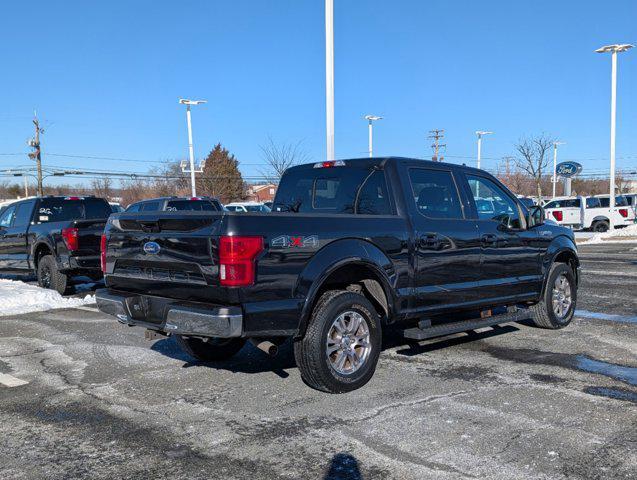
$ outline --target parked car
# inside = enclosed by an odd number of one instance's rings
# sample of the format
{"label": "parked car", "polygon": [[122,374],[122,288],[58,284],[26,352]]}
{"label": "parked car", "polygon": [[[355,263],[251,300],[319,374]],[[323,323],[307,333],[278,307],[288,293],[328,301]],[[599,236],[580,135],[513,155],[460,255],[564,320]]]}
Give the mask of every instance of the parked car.
{"label": "parked car", "polygon": [[130,212],[173,211],[186,211],[190,210],[199,211],[222,211],[223,207],[221,203],[218,199],[211,197],[163,197],[139,201],[129,205],[125,211]]}
{"label": "parked car", "polygon": [[271,208],[263,203],[257,202],[234,202],[225,205],[225,209],[229,211],[238,212],[263,213],[271,212]]}
{"label": "parked car", "polygon": [[[382,330],[391,326],[399,327],[406,338],[419,340],[532,317],[537,326],[558,329],[570,323],[576,303],[579,262],[573,234],[569,229],[544,223],[543,208],[536,206],[529,210],[496,178],[481,170],[458,165],[401,158],[343,160],[291,167],[281,178],[272,213],[248,215],[231,212],[164,212],[112,215],[104,232],[102,258],[106,288],[96,292],[98,308],[125,324],[150,329],[150,336],[171,335],[188,355],[202,361],[225,360],[239,351],[247,340],[272,355],[283,340],[293,338],[295,359],[305,382],[316,389],[336,393],[358,389],[372,377],[381,351]],[[494,211],[478,210],[475,199],[489,198]]]}
{"label": "parked car", "polygon": [[[609,230],[611,214],[608,195],[595,196],[557,197],[545,205],[546,215],[554,220],[559,224],[577,230],[583,229],[598,232],[604,232]],[[635,222],[635,212],[629,206],[625,197],[617,195],[615,208],[613,212],[613,220],[616,227],[626,226]]]}
{"label": "parked car", "polygon": [[113,213],[120,213],[124,211],[125,210],[119,203],[113,202],[109,202],[110,205]]}
{"label": "parked car", "polygon": [[53,289],[63,294],[68,292],[70,285],[69,278],[76,275],[83,275],[95,279],[102,279],[102,273],[100,267],[100,239],[107,220],[112,211],[107,201],[101,198],[67,196],[69,197],[48,196],[39,198],[23,200],[11,204],[0,216],[0,270],[17,270],[36,273],[40,287]]}

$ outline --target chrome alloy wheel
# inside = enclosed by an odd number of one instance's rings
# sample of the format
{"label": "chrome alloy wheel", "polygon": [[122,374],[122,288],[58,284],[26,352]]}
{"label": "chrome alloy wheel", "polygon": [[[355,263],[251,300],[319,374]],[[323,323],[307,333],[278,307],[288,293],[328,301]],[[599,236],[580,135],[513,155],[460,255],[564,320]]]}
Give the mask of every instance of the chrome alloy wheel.
{"label": "chrome alloy wheel", "polygon": [[553,311],[556,317],[560,320],[564,319],[567,315],[572,304],[572,299],[571,286],[569,281],[565,274],[560,274],[555,280],[552,292],[552,299]]}
{"label": "chrome alloy wheel", "polygon": [[369,357],[371,351],[370,334],[369,327],[364,317],[360,314],[354,311],[346,311],[338,316],[332,324],[328,332],[326,344],[326,352],[331,368],[338,373],[344,375],[350,375],[359,370],[365,363]]}

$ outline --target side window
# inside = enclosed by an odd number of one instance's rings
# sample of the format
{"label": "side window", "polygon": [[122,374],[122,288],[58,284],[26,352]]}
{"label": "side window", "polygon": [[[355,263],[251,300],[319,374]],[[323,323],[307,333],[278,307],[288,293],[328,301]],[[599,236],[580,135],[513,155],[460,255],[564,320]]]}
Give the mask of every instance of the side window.
{"label": "side window", "polygon": [[147,211],[155,211],[159,210],[160,204],[160,202],[147,202],[143,204],[142,205],[140,211],[144,212]]}
{"label": "side window", "polygon": [[467,175],[467,179],[472,193],[479,219],[484,220],[493,220],[503,224],[511,228],[521,228],[521,220],[518,205],[510,196],[505,193],[503,189],[490,180],[482,177]]}
{"label": "side window", "polygon": [[34,202],[27,202],[20,204],[17,208],[15,216],[14,225],[16,227],[24,227],[29,225],[31,221]]}
{"label": "side window", "polygon": [[139,212],[140,210],[140,204],[133,204],[126,209],[126,212],[135,213]]}
{"label": "side window", "polygon": [[458,193],[454,180],[450,171],[428,169],[414,168],[409,170],[409,174],[415,202],[418,211],[425,216],[430,218],[447,219],[463,219],[463,214]]}
{"label": "side window", "polygon": [[591,198],[586,198],[586,208],[601,208],[601,203],[599,198],[589,197]]}
{"label": "side window", "polygon": [[368,178],[365,183],[361,186],[356,199],[355,213],[361,214],[378,215],[387,215],[392,213],[389,202],[385,177],[383,171],[374,171]]}
{"label": "side window", "polygon": [[13,221],[15,215],[16,207],[14,206],[10,206],[5,211],[0,217],[0,227],[2,227],[6,228],[10,227]]}

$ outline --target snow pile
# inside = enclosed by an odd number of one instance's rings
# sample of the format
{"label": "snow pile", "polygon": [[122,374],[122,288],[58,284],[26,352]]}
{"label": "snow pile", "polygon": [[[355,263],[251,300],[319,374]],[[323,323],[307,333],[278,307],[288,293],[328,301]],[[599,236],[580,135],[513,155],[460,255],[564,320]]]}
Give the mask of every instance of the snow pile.
{"label": "snow pile", "polygon": [[637,224],[634,224],[627,227],[623,228],[596,234],[584,243],[590,244],[594,244],[605,243],[616,241],[635,241],[637,240],[625,238],[628,237],[637,237]]}
{"label": "snow pile", "polygon": [[93,295],[88,295],[83,298],[67,298],[63,297],[56,291],[45,289],[19,281],[0,279],[0,317],[5,316],[61,308],[70,308],[95,302]]}

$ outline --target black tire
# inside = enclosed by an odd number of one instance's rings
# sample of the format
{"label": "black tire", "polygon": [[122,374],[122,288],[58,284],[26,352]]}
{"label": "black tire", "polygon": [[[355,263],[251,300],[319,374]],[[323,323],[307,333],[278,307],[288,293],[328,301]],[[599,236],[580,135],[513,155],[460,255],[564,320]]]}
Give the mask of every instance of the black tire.
{"label": "black tire", "polygon": [[[544,295],[539,303],[531,307],[533,315],[533,320],[536,326],[549,329],[559,329],[568,325],[571,321],[576,307],[577,297],[577,289],[575,277],[572,269],[567,265],[563,263],[554,263],[551,268],[549,273]],[[562,274],[567,281],[570,292],[570,305],[562,315],[557,316],[553,303],[554,289],[556,281]]]}
{"label": "black tire", "polygon": [[[315,306],[306,332],[303,338],[295,342],[294,347],[295,359],[303,379],[310,387],[329,393],[343,393],[360,388],[370,380],[374,373],[381,350],[382,336],[380,319],[373,305],[362,295],[348,291],[328,291],[322,295]],[[352,351],[356,351],[357,359],[362,358],[361,366],[355,367],[354,358],[345,355],[351,368],[358,368],[350,373],[339,373],[334,365],[336,356],[340,355],[339,350],[328,356],[327,348],[328,336],[333,331],[334,324],[341,315],[351,327],[353,321],[347,316],[365,319],[365,325],[358,329],[341,337],[347,337],[347,344]],[[353,348],[350,344],[350,335],[355,339],[362,331],[368,339]]]}
{"label": "black tire", "polygon": [[204,339],[197,337],[190,337],[179,335],[175,335],[176,342],[181,349],[190,356],[197,360],[204,362],[209,362],[225,360],[230,358],[240,351],[245,343],[245,339],[239,338],[214,338]]}
{"label": "black tire", "polygon": [[604,220],[593,222],[592,229],[595,232],[601,233],[605,232],[609,230],[609,222],[608,222]]}
{"label": "black tire", "polygon": [[37,274],[38,285],[41,287],[54,290],[63,295],[70,293],[71,289],[68,276],[59,271],[55,258],[51,255],[44,255],[38,263]]}

